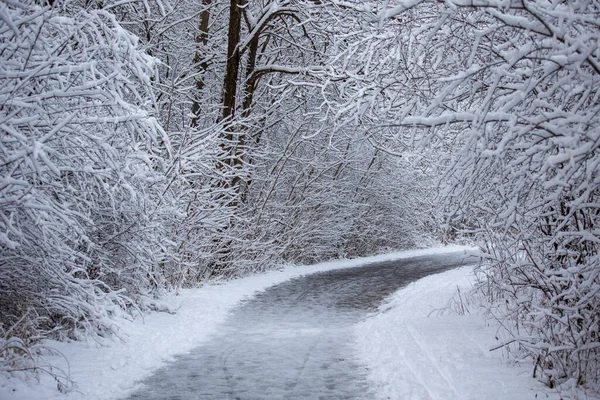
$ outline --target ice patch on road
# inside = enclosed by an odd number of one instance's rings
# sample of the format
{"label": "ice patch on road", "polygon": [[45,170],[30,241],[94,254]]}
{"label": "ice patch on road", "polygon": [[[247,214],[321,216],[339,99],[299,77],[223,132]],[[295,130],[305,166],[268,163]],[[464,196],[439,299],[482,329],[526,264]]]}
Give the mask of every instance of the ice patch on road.
{"label": "ice patch on road", "polygon": [[490,348],[496,344],[494,337],[497,329],[492,321],[486,321],[482,315],[442,315],[435,311],[446,308],[459,287],[462,293],[468,292],[473,283],[472,267],[464,267],[423,278],[396,292],[373,316],[357,325],[355,331],[359,356],[369,369],[369,379],[375,384],[379,399],[426,400],[494,400],[501,399],[522,400],[541,399],[558,400],[560,396],[531,377],[531,366],[527,363],[521,366],[509,365],[502,358],[500,352],[489,352]]}
{"label": "ice patch on road", "polygon": [[[473,249],[460,246],[448,246],[436,248],[409,251],[356,259],[335,261],[300,267],[289,266],[280,270],[223,283],[210,285],[197,289],[182,290],[179,295],[169,299],[173,309],[178,309],[176,314],[154,313],[133,321],[122,320],[116,321],[122,340],[116,338],[108,339],[102,343],[65,342],[50,342],[44,343],[58,350],[68,359],[68,364],[61,357],[47,356],[48,362],[70,372],[76,387],[75,391],[65,394],[59,393],[55,382],[48,376],[42,376],[40,382],[32,381],[26,382],[0,374],[0,399],[12,400],[63,399],[108,400],[127,396],[139,387],[138,382],[179,355],[186,353],[198,346],[217,330],[227,317],[230,310],[242,300],[268,287],[303,275],[337,269],[356,267],[368,264],[426,255],[459,252]],[[288,336],[289,331],[280,333]]]}

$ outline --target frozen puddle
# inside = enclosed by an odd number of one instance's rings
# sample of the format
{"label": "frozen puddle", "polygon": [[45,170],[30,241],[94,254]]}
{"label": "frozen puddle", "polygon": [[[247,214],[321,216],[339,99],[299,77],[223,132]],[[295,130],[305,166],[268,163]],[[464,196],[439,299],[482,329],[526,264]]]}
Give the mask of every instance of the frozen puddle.
{"label": "frozen puddle", "polygon": [[237,307],[216,334],[195,350],[180,357],[142,382],[140,390],[130,396],[130,400],[241,399],[369,399],[374,397],[367,380],[368,370],[357,361],[356,352],[352,347],[353,326],[378,306],[383,298],[405,285],[427,275],[465,264],[465,255],[456,253],[439,256],[427,256],[319,273],[294,279],[269,288]]}

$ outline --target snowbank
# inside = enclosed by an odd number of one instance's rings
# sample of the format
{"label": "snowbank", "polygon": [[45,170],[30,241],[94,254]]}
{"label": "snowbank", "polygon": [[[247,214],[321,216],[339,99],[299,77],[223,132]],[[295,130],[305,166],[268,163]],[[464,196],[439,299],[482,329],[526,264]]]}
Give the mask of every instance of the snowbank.
{"label": "snowbank", "polygon": [[60,393],[53,379],[43,375],[40,382],[31,381],[26,383],[21,380],[0,375],[0,398],[8,400],[63,399],[110,400],[124,397],[139,387],[138,382],[171,360],[175,355],[188,352],[210,336],[227,317],[230,309],[242,300],[268,287],[302,275],[335,269],[354,267],[372,263],[431,254],[440,254],[470,249],[459,245],[435,248],[395,253],[358,259],[337,261],[299,267],[290,266],[280,270],[228,282],[218,285],[208,285],[198,289],[182,290],[179,296],[169,299],[173,306],[178,309],[176,314],[155,313],[134,321],[117,321],[121,339],[113,338],[103,343],[62,342],[50,342],[46,344],[60,351],[68,361],[68,365],[63,358],[56,356],[46,357],[49,363],[70,370],[71,379],[76,383],[75,390],[67,394]]}
{"label": "snowbank", "polygon": [[374,381],[381,399],[424,400],[494,400],[501,399],[520,400],[540,398],[553,400],[561,397],[531,377],[531,366],[526,362],[522,365],[507,365],[500,351],[488,351],[497,344],[495,337],[497,329],[493,322],[487,321],[480,315],[449,315],[438,311],[447,307],[459,288],[464,295],[472,286],[472,268],[464,267],[424,278],[398,291],[367,320],[357,325],[355,332],[359,357],[369,368],[369,378]]}

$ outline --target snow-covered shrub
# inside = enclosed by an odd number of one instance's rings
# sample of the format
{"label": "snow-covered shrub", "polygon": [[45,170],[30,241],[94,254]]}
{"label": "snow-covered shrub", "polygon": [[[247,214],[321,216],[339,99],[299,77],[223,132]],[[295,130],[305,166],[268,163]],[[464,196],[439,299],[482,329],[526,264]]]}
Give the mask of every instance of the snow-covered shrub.
{"label": "snow-covered shrub", "polygon": [[0,375],[5,374],[9,374],[13,375],[20,374],[25,377],[27,377],[33,374],[37,377],[42,374],[48,374],[53,377],[56,382],[57,389],[62,392],[67,392],[71,390],[72,386],[72,382],[69,377],[69,372],[48,364],[44,360],[43,354],[52,354],[63,355],[54,349],[40,344],[37,335],[36,323],[38,318],[35,314],[35,310],[28,310],[20,319],[7,329],[0,327]]}
{"label": "snow-covered shrub", "polygon": [[154,105],[150,81],[153,60],[136,50],[136,39],[120,27],[111,14],[101,10],[81,10],[67,2],[54,2],[54,6],[41,6],[35,1],[7,1],[0,6],[3,22],[0,28],[0,152],[2,161],[0,165],[0,323],[6,331],[30,311],[35,310],[35,337],[39,339],[49,335],[78,337],[82,334],[101,335],[112,332],[111,318],[136,303],[155,286],[163,286],[160,262],[167,262],[169,242],[161,237],[166,206],[159,207],[159,197],[163,190],[161,159],[158,155],[160,128],[149,113]]}

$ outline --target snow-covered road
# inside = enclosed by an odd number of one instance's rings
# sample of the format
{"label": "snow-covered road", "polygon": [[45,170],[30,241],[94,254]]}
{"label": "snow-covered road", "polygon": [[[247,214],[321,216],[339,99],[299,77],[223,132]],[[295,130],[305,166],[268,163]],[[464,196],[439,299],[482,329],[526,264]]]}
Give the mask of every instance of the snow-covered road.
{"label": "snow-covered road", "polygon": [[[489,352],[497,344],[498,326],[475,308],[463,315],[431,313],[448,306],[459,286],[465,296],[473,284],[472,267],[440,271],[458,264],[472,248],[452,246],[388,254],[353,260],[342,260],[306,266],[289,266],[276,271],[180,292],[169,300],[177,313],[155,313],[133,320],[115,320],[119,335],[100,342],[45,342],[63,355],[46,355],[47,362],[69,372],[75,387],[68,393],[59,392],[55,381],[48,374],[40,375],[40,380],[21,381],[17,376],[0,375],[0,399],[19,400],[216,399],[356,398],[404,400],[561,399],[560,395],[531,378],[531,363],[526,360],[518,366],[503,360],[501,351]],[[581,394],[580,399],[599,399]],[[404,285],[426,275],[424,279]]]}
{"label": "snow-covered road", "polygon": [[142,388],[131,396],[130,400],[175,399],[368,399],[374,397],[367,379],[367,369],[356,360],[351,337],[354,325],[377,307],[386,296],[409,283],[430,274],[465,264],[465,253],[455,253],[441,256],[426,256],[352,268],[329,271],[297,278],[271,287],[238,306],[222,327],[204,344],[193,351],[178,358],[146,379]]}

